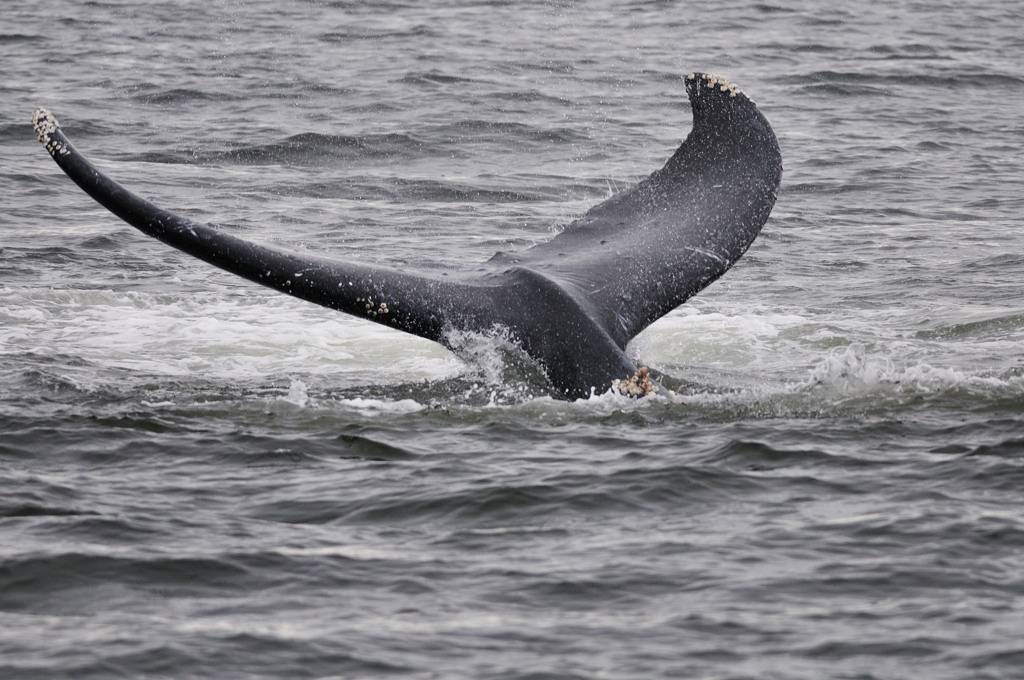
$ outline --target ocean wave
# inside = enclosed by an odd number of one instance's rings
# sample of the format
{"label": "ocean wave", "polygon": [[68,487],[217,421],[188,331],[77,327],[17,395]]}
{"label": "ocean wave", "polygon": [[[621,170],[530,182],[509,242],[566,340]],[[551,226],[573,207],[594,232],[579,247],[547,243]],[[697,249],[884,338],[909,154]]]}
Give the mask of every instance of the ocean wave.
{"label": "ocean wave", "polygon": [[802,387],[811,390],[824,388],[845,396],[888,393],[893,394],[929,394],[964,391],[982,395],[1005,392],[1024,396],[1024,376],[975,373],[948,367],[938,367],[922,362],[902,366],[884,355],[872,355],[861,344],[834,349],[815,367]]}
{"label": "ocean wave", "polygon": [[0,33],[0,44],[5,44],[24,43],[41,41],[45,39],[44,35],[19,33]]}
{"label": "ocean wave", "polygon": [[419,86],[434,87],[444,85],[459,85],[482,82],[472,78],[445,73],[438,71],[425,71],[421,72],[410,72],[397,81],[398,84]]}
{"label": "ocean wave", "polygon": [[226,93],[222,91],[210,91],[192,88],[180,88],[158,89],[151,91],[147,88],[137,87],[130,97],[141,104],[160,105],[206,101],[207,102],[226,102],[240,100],[239,96]]}
{"label": "ocean wave", "polygon": [[491,526],[552,513],[587,516],[644,512],[656,508],[679,508],[760,488],[761,482],[744,474],[694,466],[662,465],[615,471],[606,475],[574,473],[551,476],[544,484],[518,485],[494,484],[461,488],[406,491],[346,499],[328,497],[280,500],[256,505],[250,511],[263,520],[300,524],[420,524],[441,521],[457,526]]}
{"label": "ocean wave", "polygon": [[149,152],[135,155],[131,160],[147,162],[216,164],[225,163],[244,165],[271,165],[282,164],[302,166],[320,166],[326,163],[341,161],[349,162],[364,159],[378,159],[393,160],[414,158],[441,153],[436,145],[408,134],[394,133],[355,135],[339,135],[312,133],[299,133],[281,141],[216,151],[195,149],[170,152]]}
{"label": "ocean wave", "polygon": [[584,142],[590,139],[584,131],[566,127],[548,127],[517,122],[468,119],[430,127],[426,130],[431,137],[439,136],[461,144],[485,141],[500,141],[507,149],[511,143],[513,149],[517,140],[549,144],[564,144]]}
{"label": "ocean wave", "polygon": [[924,72],[881,72],[876,69],[858,71],[817,70],[780,77],[779,81],[786,84],[806,86],[824,85],[854,87],[877,87],[887,91],[901,90],[910,87],[916,88],[939,87],[945,88],[960,87],[967,89],[986,88],[1012,89],[1024,86],[1024,77],[1012,73],[988,70],[963,69],[965,70],[947,69],[940,75]]}
{"label": "ocean wave", "polygon": [[[917,337],[925,340],[976,338],[997,338],[1003,340],[1008,339],[1008,334],[1015,336],[1020,334],[1015,332],[1024,330],[1024,313],[996,314],[987,318],[951,324],[941,324],[929,329],[917,332]],[[1017,265],[1022,262],[1022,258],[1014,256],[1009,260],[1003,257],[1002,262]],[[984,269],[989,270],[994,263],[989,263]]]}
{"label": "ocean wave", "polygon": [[396,29],[381,29],[377,28],[352,26],[319,34],[318,39],[327,43],[345,43],[353,41],[370,40],[382,40],[393,38],[408,39],[412,38],[436,36],[436,32],[431,26],[424,24],[416,24],[406,28]]}
{"label": "ocean wave", "polygon": [[544,192],[533,190],[510,190],[474,183],[417,178],[392,177],[388,178],[376,178],[369,184],[358,180],[352,181],[349,188],[364,197],[383,198],[397,202],[415,200],[442,203],[509,203],[538,202],[550,200],[550,196]]}

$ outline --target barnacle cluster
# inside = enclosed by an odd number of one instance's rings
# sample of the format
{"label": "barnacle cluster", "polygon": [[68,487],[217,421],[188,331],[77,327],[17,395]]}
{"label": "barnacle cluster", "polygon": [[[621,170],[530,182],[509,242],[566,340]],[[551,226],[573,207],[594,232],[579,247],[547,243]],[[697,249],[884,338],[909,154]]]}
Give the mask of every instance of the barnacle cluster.
{"label": "barnacle cluster", "polygon": [[387,315],[391,311],[385,302],[376,303],[370,298],[357,297],[356,302],[365,304],[365,313],[369,316],[375,318],[379,316],[382,317]]}
{"label": "barnacle cluster", "polygon": [[649,369],[645,367],[640,367],[633,375],[627,378],[613,381],[612,386],[613,390],[625,396],[640,397],[653,393],[656,389],[650,378]]}
{"label": "barnacle cluster", "polygon": [[56,117],[46,109],[38,109],[34,112],[32,120],[33,126],[36,132],[38,141],[43,144],[51,156],[66,155],[70,153],[65,143],[57,141],[51,137],[60,127]]}
{"label": "barnacle cluster", "polygon": [[717,88],[722,92],[728,92],[730,97],[734,97],[742,92],[736,85],[723,76],[715,74],[703,74],[691,73],[685,78],[689,81],[697,81],[697,85],[703,85],[711,89]]}

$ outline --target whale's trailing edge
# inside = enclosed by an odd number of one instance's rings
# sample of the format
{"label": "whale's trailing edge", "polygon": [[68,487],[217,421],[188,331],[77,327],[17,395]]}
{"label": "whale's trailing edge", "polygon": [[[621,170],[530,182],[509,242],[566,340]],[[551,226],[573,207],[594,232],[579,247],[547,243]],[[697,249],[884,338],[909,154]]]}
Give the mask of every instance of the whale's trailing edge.
{"label": "whale's trailing edge", "polygon": [[572,398],[603,392],[621,381],[624,391],[647,392],[646,373],[637,369],[622,351],[632,337],[722,275],[748,248],[771,212],[781,177],[781,157],[774,133],[754,104],[723,77],[692,73],[685,81],[694,116],[693,130],[665,166],[633,187],[597,205],[548,242],[504,259],[487,273],[443,278],[322,258],[260,246],[170,213],[129,192],[97,169],[73,147],[52,114],[38,109],[32,120],[40,141],[65,173],[100,204],[142,232],[220,268],[294,296],[443,343],[448,329],[487,330],[496,325],[507,328],[528,353],[541,363],[557,390]]}

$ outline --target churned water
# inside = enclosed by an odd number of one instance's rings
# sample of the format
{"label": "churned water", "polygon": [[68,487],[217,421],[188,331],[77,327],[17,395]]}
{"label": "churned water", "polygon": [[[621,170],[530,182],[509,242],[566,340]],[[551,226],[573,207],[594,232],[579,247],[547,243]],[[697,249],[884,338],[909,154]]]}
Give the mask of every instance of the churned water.
{"label": "churned water", "polygon": [[[1024,9],[1018,1],[969,3],[669,2],[175,2],[4,2],[0,28],[0,678],[200,677],[617,678],[1018,678],[1024,676],[1024,152]],[[608,395],[566,404],[501,338],[461,337],[458,357],[439,346],[283,296],[211,268],[132,231],[77,190],[35,141],[29,120],[35,106],[52,108],[77,146],[117,179],[164,207],[257,241],[363,261],[436,270],[474,266],[491,255],[543,241],[584,210],[660,166],[691,127],[681,77],[695,69],[725,73],[757,101],[779,136],[785,170],[779,201],[761,236],[731,273],[634,340],[629,352],[668,377],[657,396],[637,401]]]}

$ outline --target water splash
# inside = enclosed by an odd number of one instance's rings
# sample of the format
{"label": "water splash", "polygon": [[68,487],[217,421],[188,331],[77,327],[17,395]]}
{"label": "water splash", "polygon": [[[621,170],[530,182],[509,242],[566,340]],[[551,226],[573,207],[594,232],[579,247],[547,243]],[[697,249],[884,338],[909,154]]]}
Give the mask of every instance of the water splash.
{"label": "water splash", "polygon": [[303,381],[293,379],[290,384],[288,394],[282,399],[299,407],[306,407],[310,402],[310,398],[308,394],[308,387]]}
{"label": "water splash", "polygon": [[551,387],[539,365],[521,349],[507,328],[497,325],[484,332],[449,330],[445,336],[445,341],[452,351],[471,366],[479,382],[473,384],[467,396],[477,393],[485,393],[490,406],[519,403],[537,396],[550,395]]}

